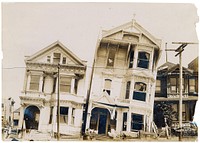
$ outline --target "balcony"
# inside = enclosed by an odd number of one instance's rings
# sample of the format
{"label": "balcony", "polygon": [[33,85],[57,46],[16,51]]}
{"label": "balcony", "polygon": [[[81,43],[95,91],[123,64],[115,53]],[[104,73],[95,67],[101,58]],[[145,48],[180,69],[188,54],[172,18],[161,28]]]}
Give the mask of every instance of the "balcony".
{"label": "balcony", "polygon": [[[179,95],[181,94],[177,93],[168,93],[167,96],[167,98],[179,98]],[[188,93],[182,93],[182,97],[184,98],[188,98]]]}

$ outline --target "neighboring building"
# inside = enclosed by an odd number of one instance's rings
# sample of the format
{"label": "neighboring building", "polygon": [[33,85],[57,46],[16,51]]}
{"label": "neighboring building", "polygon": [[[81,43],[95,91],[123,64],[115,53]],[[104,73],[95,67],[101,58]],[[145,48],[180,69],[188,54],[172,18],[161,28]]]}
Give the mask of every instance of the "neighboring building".
{"label": "neighboring building", "polygon": [[120,26],[102,33],[102,37],[97,44],[94,62],[94,67],[90,97],[87,115],[86,129],[93,129],[98,131],[98,134],[106,134],[113,129],[118,132],[123,131],[131,132],[138,130],[150,131],[153,118],[153,109],[155,88],[156,76],[156,68],[160,54],[161,41],[155,38],[134,20]]}
{"label": "neighboring building", "polygon": [[22,93],[20,97],[21,101],[20,115],[19,122],[19,128],[28,129],[33,129],[38,130],[42,132],[57,132],[57,106],[58,84],[58,64],[60,64],[60,129],[60,134],[79,134],[81,130],[82,120],[83,107],[84,103],[84,96],[86,95],[85,86],[85,77],[86,67],[85,62],[81,60],[76,56],[68,49],[64,45],[57,41],[49,46],[41,50],[35,54],[29,57],[25,60],[26,66],[24,85]]}
{"label": "neighboring building", "polygon": [[[159,67],[157,73],[156,89],[155,98],[155,107],[159,104],[161,103],[168,104],[172,107],[173,111],[177,114],[173,117],[172,121],[172,125],[174,126],[178,125],[179,121],[178,115],[179,109],[179,64],[175,64],[168,62],[166,62],[166,63]],[[183,86],[182,92],[183,96],[182,113],[182,117],[183,123],[185,122],[192,121],[193,119],[195,108],[196,102],[198,98],[198,88],[195,88],[198,86],[198,82],[195,82],[193,71],[190,69],[183,67],[183,83],[182,88]],[[159,128],[163,126],[165,126],[164,121],[164,117],[161,112],[163,111],[154,111],[155,113],[154,120],[156,124]]]}

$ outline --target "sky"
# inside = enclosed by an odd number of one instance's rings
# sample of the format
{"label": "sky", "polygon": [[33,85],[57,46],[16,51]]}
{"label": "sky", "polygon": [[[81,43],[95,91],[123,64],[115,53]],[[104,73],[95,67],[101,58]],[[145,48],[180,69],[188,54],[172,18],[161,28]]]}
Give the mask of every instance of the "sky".
{"label": "sky", "polygon": [[[155,37],[162,40],[162,55],[159,62],[159,66],[166,62],[165,59],[166,52],[164,50],[166,41],[168,44],[168,48],[172,48],[176,49],[179,45],[173,45],[172,42],[198,42],[195,26],[199,19],[197,15],[197,8],[192,4],[157,4],[153,3],[149,4],[141,3],[132,3],[127,3],[2,3],[2,47],[3,51],[2,82],[2,94],[4,98],[13,97],[16,102],[15,108],[19,107],[20,102],[19,97],[23,88],[23,85],[25,73],[25,64],[24,60],[26,56],[30,56],[58,40],[62,43],[75,54],[83,60],[88,61],[88,65],[91,65],[97,40],[102,30],[108,30],[130,21],[134,18],[137,22]],[[188,45],[183,53],[183,66],[187,67],[188,63],[190,62],[198,56],[198,45]],[[178,57],[175,57],[176,52],[168,52],[168,62],[178,63]]]}

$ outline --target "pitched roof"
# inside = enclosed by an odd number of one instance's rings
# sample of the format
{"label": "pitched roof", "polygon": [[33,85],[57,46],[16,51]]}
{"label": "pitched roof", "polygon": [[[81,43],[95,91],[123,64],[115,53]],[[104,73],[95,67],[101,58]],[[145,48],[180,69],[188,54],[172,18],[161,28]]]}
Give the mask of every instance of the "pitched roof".
{"label": "pitched roof", "polygon": [[138,32],[137,31],[143,34],[147,37],[159,47],[160,47],[161,43],[160,41],[162,41],[157,39],[152,35],[145,29],[134,20],[133,20],[131,21],[119,26],[107,31],[102,34],[102,38],[104,38],[108,36],[118,32],[121,31],[125,31],[125,29],[131,27],[136,28],[132,31],[134,32]]}
{"label": "pitched roof", "polygon": [[57,41],[55,42],[43,49],[34,54],[26,59],[25,61],[30,61],[34,59],[48,51],[52,49],[57,45],[64,51],[68,54],[77,62],[82,65],[85,65],[81,59],[80,59],[66,47],[59,41]]}
{"label": "pitched roof", "polygon": [[[179,64],[175,64],[170,62],[167,62],[165,63],[158,68],[158,72],[162,72],[163,71],[162,75],[163,74],[164,75],[170,74],[175,71],[178,70],[179,72]],[[190,74],[192,74],[193,71],[187,68],[183,67],[183,73]]]}

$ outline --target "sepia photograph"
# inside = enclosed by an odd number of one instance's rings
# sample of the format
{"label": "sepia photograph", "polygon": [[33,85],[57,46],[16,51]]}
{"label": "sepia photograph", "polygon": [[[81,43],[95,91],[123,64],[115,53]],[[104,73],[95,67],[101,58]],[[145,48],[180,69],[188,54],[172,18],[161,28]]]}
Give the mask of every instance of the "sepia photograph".
{"label": "sepia photograph", "polygon": [[196,28],[199,21],[198,9],[195,3],[147,3],[123,2],[5,2],[1,2],[2,30],[2,80],[1,115],[2,119],[1,126],[1,141],[101,141],[166,142],[198,142],[199,111],[198,106],[198,80],[199,42]]}

